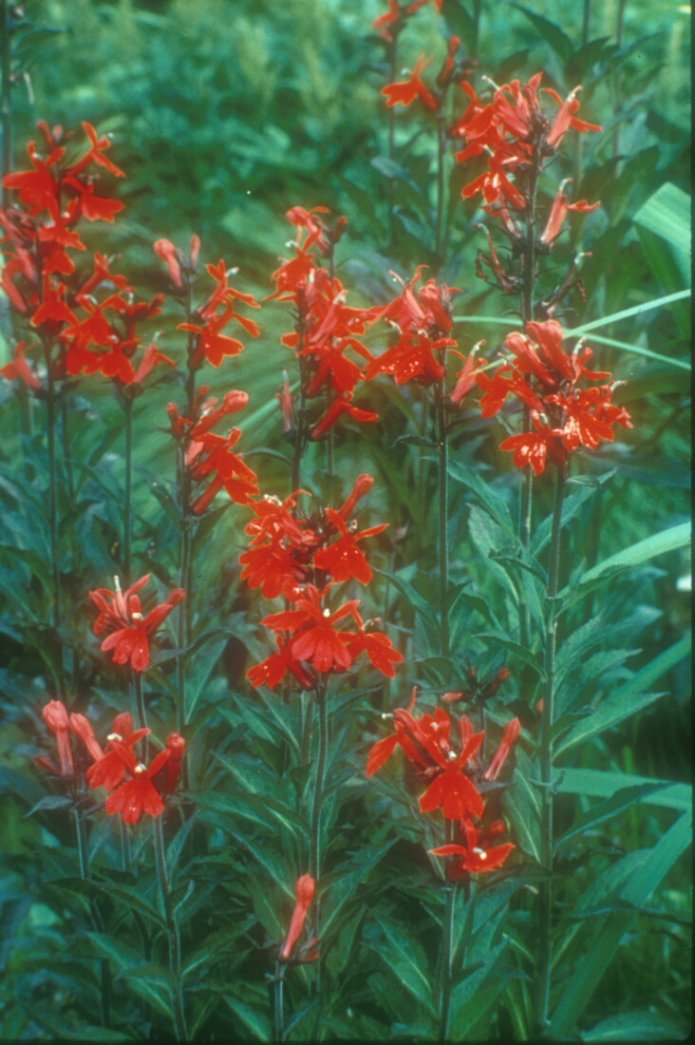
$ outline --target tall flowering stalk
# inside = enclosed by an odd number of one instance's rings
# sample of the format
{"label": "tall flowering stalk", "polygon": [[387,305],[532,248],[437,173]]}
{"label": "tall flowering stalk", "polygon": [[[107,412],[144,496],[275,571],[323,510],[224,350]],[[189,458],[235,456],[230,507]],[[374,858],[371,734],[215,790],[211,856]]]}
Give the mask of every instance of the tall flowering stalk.
{"label": "tall flowering stalk", "polygon": [[[579,86],[564,100],[552,88],[541,88],[543,73],[536,73],[525,85],[517,80],[499,87],[485,77],[493,92],[491,101],[484,102],[469,83],[462,86],[471,103],[452,129],[452,136],[464,139],[465,147],[455,154],[458,164],[484,159],[484,170],[462,189],[462,198],[467,199],[481,194],[484,211],[512,247],[512,263],[506,267],[500,259],[491,235],[488,231],[488,253],[479,252],[478,271],[485,278],[488,271],[495,285],[504,293],[518,296],[522,323],[546,319],[574,285],[580,257],[574,259],[564,279],[542,298],[538,293],[539,263],[552,250],[570,211],[588,212],[601,205],[583,200],[571,202],[565,190],[568,182],[564,181],[557,190],[542,230],[539,198],[540,176],[556,155],[568,132],[598,132],[602,128],[577,118]],[[532,521],[532,471],[529,467],[525,473],[520,515],[520,535],[525,548],[529,545]],[[524,616],[522,642],[528,642],[528,619]],[[556,107],[548,112],[543,104],[543,94]]]}
{"label": "tall flowering stalk", "polygon": [[[299,489],[301,482],[301,464],[309,439],[319,440],[328,435],[328,472],[333,473],[332,431],[341,418],[350,418],[361,423],[374,422],[378,415],[353,403],[356,391],[366,379],[363,360],[369,363],[373,357],[361,340],[372,311],[346,305],[347,292],[341,281],[335,276],[334,250],[345,230],[347,220],[340,216],[332,226],[326,220],[327,208],[318,206],[309,211],[296,205],[287,212],[287,220],[298,229],[293,245],[294,256],[284,261],[272,275],[276,289],[267,299],[289,302],[293,305],[294,330],[282,336],[282,343],[294,352],[298,373],[298,399],[294,402],[286,376],[278,396],[283,412],[285,435],[292,444],[291,490]],[[312,406],[317,400],[320,405],[318,416]]]}
{"label": "tall flowering stalk", "polygon": [[14,346],[14,360],[0,371],[7,378],[18,379],[46,404],[46,435],[48,455],[48,516],[53,588],[53,622],[61,651],[58,683],[64,687],[62,625],[64,617],[59,546],[60,515],[57,441],[61,416],[64,456],[67,463],[67,411],[61,410],[61,398],[66,394],[67,378],[80,372],[79,355],[88,345],[104,345],[109,338],[102,319],[104,304],[94,305],[93,291],[111,277],[96,255],[91,276],[78,269],[73,254],[87,250],[77,226],[84,222],[113,221],[124,206],[121,202],[96,193],[102,171],[121,178],[125,173],[109,159],[110,138],[99,135],[89,122],[82,125],[87,141],[76,156],[68,148],[70,136],[40,120],[38,127],[43,140],[43,152],[34,140],[28,144],[29,169],[4,175],[3,188],[17,194],[18,202],[0,210],[5,260],[1,285],[25,329],[25,337]]}
{"label": "tall flowering stalk", "polygon": [[[420,813],[443,814],[443,844],[430,850],[431,855],[448,858],[440,963],[438,1039],[448,1040],[451,1015],[451,996],[454,983],[454,949],[457,889],[460,882],[468,883],[471,874],[492,872],[503,865],[514,848],[514,843],[494,844],[506,828],[501,820],[486,822],[485,792],[496,781],[520,734],[520,721],[515,718],[507,724],[495,755],[487,764],[482,754],[486,731],[475,732],[471,717],[463,715],[457,720],[442,707],[415,715],[417,688],[414,687],[408,709],[398,708],[393,712],[394,732],[373,744],[368,756],[365,774],[370,777],[379,771],[399,748],[425,788],[418,801]],[[463,693],[447,693],[442,699],[449,703],[462,697]]]}
{"label": "tall flowering stalk", "polygon": [[[265,616],[260,623],[274,635],[277,648],[267,659],[249,669],[246,675],[253,686],[275,689],[287,679],[293,679],[303,693],[312,693],[318,719],[317,749],[311,799],[307,815],[309,842],[308,862],[312,879],[319,882],[323,870],[322,829],[326,768],[329,746],[329,684],[332,678],[341,679],[364,654],[375,669],[391,679],[403,657],[377,625],[378,620],[363,619],[358,598],[344,599],[340,588],[351,580],[368,586],[374,573],[360,544],[385,530],[385,523],[359,531],[351,513],[374,484],[371,475],[359,475],[349,496],[338,509],[327,507],[310,513],[299,511],[298,498],[304,491],[297,491],[283,501],[268,496],[251,504],[255,516],[245,528],[251,540],[241,558],[243,577],[252,588],[260,588],[265,597],[285,599],[286,609]],[[314,935],[320,934],[320,906],[318,897],[314,907]],[[318,966],[316,988],[320,993],[320,970]],[[302,737],[302,746],[309,747],[308,738]]]}
{"label": "tall flowering stalk", "polygon": [[545,680],[542,704],[540,740],[541,812],[541,861],[548,874],[541,884],[541,925],[537,993],[538,1024],[541,1029],[548,1023],[551,981],[552,879],[554,856],[553,796],[553,736],[555,693],[555,664],[557,640],[557,598],[561,568],[560,551],[563,503],[572,454],[580,450],[592,450],[615,439],[615,426],[633,427],[628,411],[612,399],[621,382],[613,382],[611,373],[588,368],[594,351],[581,341],[569,352],[563,347],[564,331],[556,320],[526,323],[525,333],[512,332],[504,342],[511,355],[492,377],[482,372],[475,377],[482,391],[481,406],[484,417],[496,416],[510,397],[523,404],[527,430],[504,439],[500,448],[512,453],[515,465],[540,477],[548,467],[556,471],[547,588],[547,613],[544,658]]}
{"label": "tall flowering stalk", "polygon": [[448,353],[459,344],[452,336],[452,299],[460,290],[429,279],[418,289],[424,266],[419,266],[411,280],[402,284],[402,293],[384,307],[374,310],[374,320],[385,320],[394,331],[395,339],[388,349],[368,365],[366,373],[369,380],[380,374],[390,374],[398,386],[414,383],[428,390],[433,424],[433,439],[437,456],[438,523],[437,546],[441,654],[447,658],[450,652],[448,595],[449,585],[448,523],[448,416],[449,397],[446,388]]}
{"label": "tall flowering stalk", "polygon": [[180,548],[179,571],[181,587],[187,591],[186,607],[179,617],[177,664],[178,693],[177,710],[178,729],[183,727],[185,702],[187,651],[191,643],[195,608],[194,563],[196,523],[224,488],[233,502],[244,504],[258,492],[257,477],[234,448],[242,435],[240,428],[232,428],[225,435],[212,431],[224,418],[244,408],[249,400],[245,392],[229,391],[219,405],[216,397],[210,397],[208,385],[197,387],[197,374],[206,363],[218,369],[226,357],[239,355],[245,348],[244,342],[224,331],[233,322],[251,337],[258,337],[261,329],[240,307],[258,309],[259,304],[252,295],[237,290],[228,282],[237,269],[228,269],[222,258],[216,265],[206,264],[206,274],[213,285],[199,305],[194,305],[194,291],[199,271],[200,237],[193,235],[187,253],[163,238],[154,243],[154,251],[165,263],[170,278],[172,294],[183,308],[186,319],[176,328],[187,333],[184,410],[174,403],[168,405],[171,430],[177,449],[177,486],[180,514]]}

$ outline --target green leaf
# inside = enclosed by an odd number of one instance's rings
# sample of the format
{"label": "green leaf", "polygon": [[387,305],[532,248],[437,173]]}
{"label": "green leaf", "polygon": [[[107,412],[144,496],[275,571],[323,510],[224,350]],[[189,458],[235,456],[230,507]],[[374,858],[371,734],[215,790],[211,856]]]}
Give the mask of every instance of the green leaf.
{"label": "green leaf", "polygon": [[[620,311],[616,313],[565,331],[565,336],[583,335],[589,332],[609,325],[615,322],[633,317],[655,309],[663,307],[677,301],[683,300],[691,296],[691,290],[687,289],[672,293]],[[511,323],[508,325],[519,325]]]}
{"label": "green leaf", "polygon": [[378,569],[374,569],[374,573],[387,579],[399,590],[418,612],[432,627],[436,627],[436,615],[431,606],[420,594],[412,584],[400,577],[395,573],[391,573]]}
{"label": "green leaf", "polygon": [[174,1019],[170,1002],[172,982],[170,974],[162,968],[148,964],[148,975],[140,977],[137,973],[145,964],[141,955],[136,951],[112,936],[99,932],[87,932],[86,936],[96,952],[97,956],[109,959],[116,965],[119,975],[128,977],[132,989],[147,1002],[152,1004],[169,1019]]}
{"label": "green leaf", "polygon": [[491,483],[484,480],[468,466],[455,459],[449,461],[448,473],[454,480],[464,485],[473,495],[476,501],[497,524],[505,534],[506,541],[513,545],[517,543],[516,532],[509,508],[506,501],[494,488]]}
{"label": "green leaf", "polygon": [[588,797],[607,798],[622,789],[646,785],[658,785],[657,789],[649,792],[643,800],[645,804],[675,809],[684,812],[692,808],[692,790],[689,785],[659,780],[652,780],[648,778],[631,774],[589,769],[568,769],[562,770],[559,776],[557,787],[559,793],[584,795]]}
{"label": "green leaf", "polygon": [[606,800],[595,805],[578,817],[570,829],[563,834],[556,842],[556,847],[560,847],[576,836],[611,818],[621,812],[642,802],[655,792],[661,789],[663,785],[656,783],[649,783],[622,788]]}
{"label": "green leaf", "polygon": [[54,811],[54,810],[72,807],[73,801],[70,797],[61,795],[49,795],[42,798],[32,806],[30,810],[25,815],[26,818],[38,811],[45,810]]}
{"label": "green leaf", "polygon": [[457,985],[452,993],[451,1005],[452,1017],[451,1021],[452,1041],[466,1041],[471,1029],[492,1007],[505,985],[504,978],[498,974],[492,990],[486,991],[487,982],[495,970],[509,944],[509,939],[505,939],[489,950],[483,965],[468,975],[465,980]]}
{"label": "green leaf", "polygon": [[580,1033],[580,1039],[587,1042],[638,1041],[654,1042],[668,1040],[687,1040],[687,1033],[663,1017],[648,1011],[634,1011],[608,1017],[590,1030]]}
{"label": "green leaf", "polygon": [[249,1005],[225,993],[224,1000],[227,1005],[251,1034],[253,1038],[263,1041],[271,1041],[272,1035],[269,1019],[261,1007],[260,998],[254,1006]]}
{"label": "green leaf", "polygon": [[574,54],[574,47],[572,41],[563,30],[553,22],[520,4],[516,3],[512,5],[522,12],[531,22],[538,33],[546,42],[564,64],[568,62]]}
{"label": "green leaf", "polygon": [[688,634],[662,653],[625,683],[602,700],[591,716],[584,717],[558,744],[556,750],[558,756],[588,738],[615,726],[626,718],[651,704],[664,694],[644,691],[689,654],[692,637]]}
{"label": "green leaf", "polygon": [[[547,1032],[549,1038],[563,1038],[571,1034],[619,946],[621,939],[629,929],[637,915],[637,910],[612,913],[605,921],[591,946],[573,967],[572,973],[553,1012]],[[678,858],[686,851],[692,840],[691,814],[683,814],[670,828],[632,873],[621,890],[619,898],[637,908],[643,907]]]}
{"label": "green leaf", "polygon": [[[579,582],[580,586],[601,578],[609,572],[641,565],[660,555],[688,546],[691,539],[691,522],[676,525],[642,540],[610,557],[584,573]],[[557,596],[561,599],[567,598],[570,589],[566,588]]]}
{"label": "green leaf", "polygon": [[685,274],[687,280],[690,270],[691,238],[690,234],[691,222],[690,196],[672,183],[666,182],[639,208],[633,219],[635,223],[665,239],[682,258]]}
{"label": "green leaf", "polygon": [[385,937],[387,946],[378,948],[377,953],[402,986],[433,1016],[434,1010],[431,992],[431,978],[428,974],[428,962],[423,948],[407,931],[405,926],[398,925],[378,915],[376,919]]}

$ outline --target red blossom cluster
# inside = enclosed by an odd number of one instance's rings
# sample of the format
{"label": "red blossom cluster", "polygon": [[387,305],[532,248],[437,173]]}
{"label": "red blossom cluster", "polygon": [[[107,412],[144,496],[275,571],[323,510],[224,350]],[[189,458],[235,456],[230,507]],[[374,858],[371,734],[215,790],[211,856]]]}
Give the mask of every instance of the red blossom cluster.
{"label": "red blossom cluster", "polygon": [[207,509],[221,489],[225,489],[233,502],[246,505],[259,494],[258,477],[234,449],[242,436],[242,430],[234,426],[224,435],[211,431],[224,417],[244,409],[248,403],[248,394],[234,389],[226,394],[220,404],[215,396],[209,396],[209,386],[201,386],[195,397],[194,418],[182,417],[176,405],[172,403],[167,406],[172,434],[182,445],[184,466],[192,483],[205,485],[203,490],[196,495],[191,505],[194,514],[200,514]]}
{"label": "red blossom cluster", "polygon": [[[363,365],[355,360],[350,352],[360,360],[370,362],[373,358],[361,339],[374,310],[351,307],[346,304],[346,291],[342,283],[321,261],[332,257],[333,251],[345,228],[346,222],[342,216],[331,229],[322,217],[328,210],[324,207],[316,207],[308,211],[298,205],[287,212],[287,220],[298,229],[293,246],[295,256],[285,262],[271,275],[277,290],[267,298],[291,302],[294,308],[295,330],[282,336],[282,343],[295,352],[299,366],[302,402],[320,397],[327,408],[311,429],[312,438],[321,438],[344,414],[362,423],[378,420],[377,413],[354,405],[353,400],[358,385],[365,380]],[[286,380],[279,398],[285,420],[285,431],[291,433],[295,426],[294,407]]]}
{"label": "red blossom cluster", "polygon": [[[377,773],[399,746],[417,775],[428,786],[418,800],[421,812],[431,813],[441,809],[445,819],[459,824],[465,844],[446,851],[435,850],[436,855],[461,855],[463,871],[490,871],[500,866],[514,846],[510,843],[487,852],[481,840],[500,832],[496,822],[488,828],[481,826],[485,813],[484,785],[496,780],[520,734],[520,722],[516,717],[506,725],[500,744],[493,757],[486,766],[480,754],[485,738],[485,731],[475,733],[471,719],[465,714],[456,721],[444,708],[436,708],[433,714],[424,711],[419,717],[414,714],[417,692],[415,687],[408,708],[394,710],[394,733],[374,743],[369,753],[366,770],[367,777]],[[445,699],[458,699],[461,694],[446,694]],[[469,852],[467,848],[471,839],[476,839]]]}
{"label": "red blossom cluster", "polygon": [[176,295],[184,296],[190,316],[176,328],[189,333],[188,368],[193,371],[200,369],[206,361],[217,368],[225,357],[237,355],[243,351],[244,345],[240,340],[222,332],[234,320],[249,336],[256,338],[261,334],[257,323],[238,311],[237,301],[256,310],[261,306],[252,295],[239,291],[230,285],[229,278],[239,270],[234,268],[228,269],[222,258],[216,265],[208,264],[204,268],[215,285],[207,297],[197,308],[193,309],[191,303],[193,285],[198,273],[198,263],[201,244],[200,238],[195,235],[191,238],[188,254],[184,253],[168,240],[160,239],[154,243],[154,251],[165,263]]}
{"label": "red blossom cluster", "polygon": [[[373,21],[372,27],[378,31],[384,40],[391,42],[396,39],[398,35],[407,23],[408,19],[428,4],[431,0],[411,0],[403,5],[397,0],[388,0],[388,10]],[[440,14],[442,13],[444,0],[432,0]]]}
{"label": "red blossom cluster", "polygon": [[421,76],[431,63],[432,59],[421,54],[412,70],[408,72],[406,79],[385,85],[381,92],[386,99],[386,105],[390,108],[400,104],[406,108],[418,100],[430,113],[441,113],[443,108],[449,87],[453,84],[463,85],[470,72],[470,62],[457,62],[457,54],[462,43],[458,36],[450,36],[447,42],[447,52],[436,78],[429,86]]}
{"label": "red blossom cluster", "polygon": [[[43,155],[33,140],[28,147],[31,169],[6,175],[3,184],[18,193],[19,203],[0,212],[5,260],[1,286],[18,312],[29,322],[44,350],[43,362],[57,378],[98,373],[123,385],[137,388],[158,364],[175,365],[152,341],[136,359],[143,338],[136,332],[140,323],[160,313],[161,295],[149,301],[135,301],[133,288],[124,276],[111,272],[112,259],[96,252],[87,271],[78,271],[72,253],[87,251],[77,226],[82,222],[113,221],[124,206],[121,202],[96,194],[99,176],[94,167],[121,178],[125,174],[105,155],[111,144],[108,136],[100,137],[90,123],[82,123],[88,144],[77,158],[71,158],[70,136],[40,120],[38,126],[46,144]],[[6,378],[22,380],[35,391],[42,388],[36,365],[31,366],[27,354],[37,346],[21,340],[14,349],[14,360],[0,371]]]}
{"label": "red blossom cluster", "polygon": [[[500,87],[493,84],[494,92],[491,102],[484,103],[468,83],[461,84],[471,103],[452,129],[452,136],[464,138],[467,146],[455,155],[460,164],[476,157],[485,156],[487,166],[484,172],[463,188],[462,194],[465,199],[482,192],[485,209],[514,225],[507,209],[524,210],[528,203],[525,181],[531,171],[556,152],[564,136],[571,129],[580,133],[602,130],[600,126],[580,120],[576,115],[580,105],[577,97],[580,87],[575,87],[564,101],[552,88],[540,88],[543,73],[536,73],[525,85],[516,79]],[[549,96],[559,108],[553,116],[549,116],[541,105],[539,91]]]}
{"label": "red blossom cluster", "polygon": [[[290,672],[304,688],[315,688],[319,676],[347,671],[363,652],[375,668],[391,678],[395,673],[395,665],[403,659],[385,634],[375,629],[372,621],[365,621],[359,612],[359,600],[353,599],[331,609],[335,586],[353,579],[365,585],[371,581],[373,572],[358,542],[383,532],[388,524],[381,524],[358,532],[356,523],[350,517],[355,505],[373,486],[373,478],[365,474],[358,477],[351,493],[339,509],[327,507],[312,516],[302,516],[297,509],[298,490],[284,501],[267,497],[250,504],[255,516],[246,526],[246,532],[251,538],[250,545],[240,558],[243,568],[242,576],[252,588],[260,588],[267,598],[283,597],[292,607],[267,616],[261,622],[276,635],[278,651],[261,663],[252,667],[246,675],[254,686],[266,685],[274,689]],[[349,630],[338,625],[349,620],[352,626]]]}
{"label": "red blossom cluster", "polygon": [[419,290],[415,289],[426,266],[419,266],[411,280],[405,283],[394,273],[393,277],[403,286],[402,293],[385,306],[373,310],[373,320],[385,320],[396,333],[396,341],[378,358],[373,360],[367,368],[367,376],[370,380],[381,373],[391,374],[398,385],[414,381],[426,386],[440,381],[446,375],[445,354],[458,343],[451,335],[453,324],[451,305],[452,296],[460,292],[458,288],[436,283],[434,279],[427,280]]}
{"label": "red blossom cluster", "polygon": [[184,599],[186,593],[180,588],[173,589],[164,602],[154,607],[147,614],[143,614],[139,592],[150,580],[152,574],[147,574],[122,592],[118,577],[114,577],[114,590],[100,589],[88,592],[89,597],[99,611],[92,630],[97,635],[107,634],[100,647],[103,652],[113,651],[113,662],[120,665],[129,664],[135,672],[144,672],[150,664],[150,641],[174,607]]}
{"label": "red blossom cluster", "polygon": [[89,720],[82,713],[69,713],[63,702],[53,699],[41,710],[44,721],[56,738],[60,768],[46,756],[39,756],[36,760],[38,766],[62,777],[75,777],[77,757],[73,751],[71,738],[76,737],[81,743],[80,753],[93,763],[86,769],[85,778],[91,788],[103,787],[111,792],[105,803],[106,812],[110,815],[120,814],[125,823],[136,824],[144,813],[154,817],[161,815],[165,807],[164,799],[176,791],[186,747],[185,739],[178,733],[169,734],[165,746],[147,766],[137,759],[134,752],[136,744],[151,733],[149,728],[134,729],[130,712],[116,715],[104,749],[99,743]]}
{"label": "red blossom cluster", "polygon": [[511,394],[529,408],[532,430],[511,436],[501,444],[501,449],[513,452],[515,465],[521,469],[530,465],[537,476],[543,473],[548,462],[563,466],[571,453],[581,448],[594,449],[602,442],[614,440],[614,426],[632,427],[629,412],[612,401],[617,382],[582,387],[583,382],[605,381],[611,378],[611,373],[590,370],[586,365],[593,356],[592,349],[580,342],[570,354],[563,349],[563,328],[555,319],[543,323],[533,322],[526,324],[526,335],[515,331],[505,338],[505,345],[513,355],[492,377],[485,372],[477,374],[476,380],[482,391],[481,406],[484,418],[496,415]]}

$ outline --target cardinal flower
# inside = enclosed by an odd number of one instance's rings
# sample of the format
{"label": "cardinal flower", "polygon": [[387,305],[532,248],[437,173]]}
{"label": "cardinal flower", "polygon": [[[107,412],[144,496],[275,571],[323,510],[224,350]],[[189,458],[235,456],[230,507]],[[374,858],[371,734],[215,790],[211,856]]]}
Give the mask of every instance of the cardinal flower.
{"label": "cardinal flower", "polygon": [[66,706],[62,701],[52,700],[42,709],[42,716],[50,731],[55,735],[57,744],[61,775],[68,776],[74,774],[74,765],[69,733],[69,716]]}
{"label": "cardinal flower", "polygon": [[[280,959],[284,962],[290,961],[303,931],[307,916],[315,895],[316,887],[315,879],[309,874],[304,874],[297,881],[295,888],[296,901],[287,934],[280,950]],[[317,941],[312,941],[308,946],[309,950],[315,948]],[[314,960],[319,956],[314,953],[311,957],[304,960]]]}
{"label": "cardinal flower", "polygon": [[492,844],[506,829],[504,822],[500,819],[493,822],[486,828],[476,826],[472,817],[465,817],[461,822],[461,829],[463,836],[463,844],[452,843],[430,850],[432,855],[458,858],[449,866],[449,877],[455,880],[473,873],[488,873],[498,869],[504,864],[515,846],[512,842],[499,845]]}
{"label": "cardinal flower", "polygon": [[108,790],[112,790],[120,784],[126,775],[129,761],[124,759],[122,752],[126,749],[132,749],[140,739],[150,734],[150,730],[146,727],[134,731],[131,714],[128,712],[116,715],[110,732],[107,737],[107,749],[86,772],[87,783],[93,788],[104,787]]}
{"label": "cardinal flower", "polygon": [[129,663],[133,670],[140,672],[146,670],[150,662],[150,641],[174,607],[184,599],[186,593],[181,589],[173,589],[162,604],[155,606],[147,615],[143,614],[138,592],[149,582],[151,575],[147,574],[128,588],[124,593],[121,589],[118,578],[114,578],[115,590],[99,589],[88,592],[89,596],[99,612],[93,626],[94,633],[98,635],[108,632],[100,647],[103,652],[113,651],[113,662],[120,665]]}
{"label": "cardinal flower", "polygon": [[162,814],[165,804],[153,781],[154,777],[162,771],[171,757],[171,750],[166,748],[159,752],[148,766],[138,761],[130,748],[124,746],[120,749],[119,742],[114,741],[114,746],[119,750],[129,778],[116,787],[108,797],[105,804],[106,812],[110,815],[120,814],[124,823],[133,824],[139,822],[143,813],[154,817]]}

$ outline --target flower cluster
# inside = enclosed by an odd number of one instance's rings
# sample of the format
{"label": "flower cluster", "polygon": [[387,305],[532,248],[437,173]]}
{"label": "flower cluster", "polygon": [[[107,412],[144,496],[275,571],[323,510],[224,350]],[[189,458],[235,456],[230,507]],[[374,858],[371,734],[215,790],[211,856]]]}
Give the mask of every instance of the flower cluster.
{"label": "flower cluster", "polygon": [[[321,259],[332,259],[333,251],[345,228],[346,220],[341,217],[331,229],[321,216],[327,212],[326,207],[316,207],[309,211],[295,206],[285,216],[297,229],[294,257],[284,262],[271,276],[277,289],[267,298],[291,302],[294,308],[295,330],[282,336],[282,343],[295,352],[299,366],[302,405],[307,400],[319,397],[329,405],[311,429],[311,438],[320,439],[344,414],[361,423],[378,420],[378,414],[357,406],[353,402],[356,389],[365,376],[362,363],[354,359],[369,362],[374,358],[361,340],[374,310],[350,307],[346,303],[346,291],[342,283],[332,272],[332,262],[327,269]],[[285,422],[285,431],[291,434],[294,429],[294,411],[287,381],[280,396]]]}
{"label": "flower cluster", "polygon": [[256,338],[261,334],[257,323],[238,311],[238,302],[256,310],[261,306],[252,295],[239,291],[230,285],[229,277],[237,273],[237,268],[228,269],[223,259],[216,264],[207,264],[205,268],[214,285],[207,297],[196,309],[191,308],[191,298],[193,285],[198,273],[199,254],[201,245],[200,238],[193,235],[187,255],[166,239],[157,240],[154,245],[155,252],[165,263],[176,295],[184,298],[190,315],[176,328],[189,333],[188,368],[193,371],[200,369],[206,361],[217,368],[225,357],[237,355],[243,351],[244,345],[239,339],[222,333],[231,322],[238,324],[250,336]]}
{"label": "flower cluster", "polygon": [[[409,18],[428,4],[431,0],[411,0],[402,7],[399,0],[388,0],[388,11],[374,19],[372,27],[377,30],[383,39],[388,42],[393,42],[405,26]],[[442,12],[444,0],[433,0],[438,12]]]}
{"label": "flower cluster", "polygon": [[220,404],[216,397],[209,395],[209,386],[201,386],[195,397],[193,418],[182,417],[176,405],[172,403],[167,406],[172,434],[182,445],[183,463],[193,484],[203,484],[204,488],[195,497],[191,505],[194,514],[200,514],[206,510],[223,487],[235,503],[246,504],[259,493],[258,477],[234,449],[242,436],[242,430],[234,426],[224,435],[213,432],[213,428],[225,417],[244,409],[248,403],[248,394],[235,390],[228,392]]}
{"label": "flower cluster", "polygon": [[[484,789],[487,784],[496,781],[520,733],[520,721],[515,717],[505,727],[500,745],[492,759],[486,765],[480,754],[485,738],[485,731],[475,733],[470,716],[462,715],[457,721],[443,708],[437,707],[432,714],[424,711],[419,717],[414,714],[417,692],[414,688],[408,709],[397,708],[393,713],[394,733],[374,743],[369,753],[366,770],[368,778],[380,770],[397,749],[401,749],[413,770],[426,787],[419,799],[419,809],[425,813],[433,813],[440,809],[445,819],[459,824],[465,844],[447,851],[435,850],[436,855],[458,855],[463,857],[462,866],[465,871],[493,870],[501,864],[514,847],[509,843],[488,854],[480,840],[498,834],[499,829],[494,822],[489,828],[481,826],[485,813]],[[451,701],[461,694],[447,694]],[[474,845],[466,850],[471,839],[475,839]],[[476,860],[481,866],[473,866]]]}
{"label": "flower cluster", "polygon": [[438,114],[442,112],[449,87],[453,84],[463,85],[465,80],[470,74],[470,61],[457,62],[457,54],[462,43],[458,36],[450,36],[447,42],[447,52],[436,78],[429,86],[421,76],[431,63],[432,59],[421,54],[413,69],[409,71],[405,80],[393,82],[384,86],[381,92],[386,99],[386,105],[390,108],[400,104],[406,108],[418,100],[428,112]]}
{"label": "flower cluster", "polygon": [[426,386],[440,381],[446,373],[445,358],[447,350],[456,347],[457,341],[450,336],[453,325],[451,306],[452,296],[460,291],[429,278],[418,291],[414,288],[420,280],[425,266],[419,266],[410,281],[404,283],[395,273],[393,278],[402,284],[402,292],[384,307],[374,310],[374,320],[385,320],[396,333],[396,340],[381,356],[370,363],[366,375],[370,379],[381,373],[391,374],[398,386],[413,381]]}
{"label": "flower cluster", "polygon": [[[486,169],[462,189],[463,198],[469,198],[481,192],[487,212],[499,213],[505,222],[511,221],[507,208],[522,211],[528,206],[527,182],[530,173],[556,152],[566,133],[571,129],[580,133],[602,130],[600,126],[580,120],[576,114],[580,106],[577,95],[581,87],[575,87],[564,101],[552,88],[541,88],[542,73],[536,73],[525,85],[517,80],[501,87],[493,86],[493,97],[489,103],[484,103],[468,83],[461,84],[471,103],[452,129],[452,136],[464,138],[467,146],[456,154],[456,160],[461,163],[477,157],[485,157]],[[549,116],[542,106],[539,95],[542,90],[559,107],[553,117]]]}
{"label": "flower cluster", "polygon": [[[5,175],[4,186],[18,193],[19,203],[0,212],[6,261],[1,284],[12,304],[37,334],[45,350],[45,362],[56,378],[99,373],[121,385],[137,389],[157,365],[174,363],[151,342],[135,360],[143,339],[137,332],[140,323],[159,313],[162,298],[156,295],[151,301],[137,301],[126,277],[111,271],[112,260],[96,252],[87,271],[78,271],[72,254],[87,251],[78,228],[80,222],[113,221],[124,206],[121,202],[96,194],[99,168],[119,178],[125,175],[106,155],[111,143],[108,136],[100,137],[90,123],[82,123],[89,144],[77,159],[68,161],[70,136],[42,121],[38,123],[47,150],[42,154],[33,140],[28,146],[31,169]],[[22,340],[15,347],[13,361],[0,370],[5,377],[20,380],[36,391],[42,387],[35,366],[31,366],[27,354],[35,347]]]}
{"label": "flower cluster", "polygon": [[114,590],[100,589],[88,592],[89,597],[99,611],[92,630],[97,635],[107,634],[100,647],[103,652],[113,651],[113,662],[120,665],[129,664],[134,671],[143,672],[149,667],[151,654],[150,641],[174,607],[184,599],[186,593],[180,588],[173,589],[164,602],[151,609],[147,615],[143,614],[139,592],[150,580],[152,574],[147,574],[122,592],[118,577],[114,577]]}
{"label": "flower cluster", "polygon": [[[88,785],[94,789],[103,787],[110,792],[105,804],[108,815],[120,815],[125,823],[136,824],[144,813],[154,817],[161,815],[165,807],[164,799],[176,791],[186,747],[185,739],[178,733],[170,733],[165,745],[148,766],[136,759],[135,748],[138,742],[150,734],[149,728],[134,729],[130,712],[116,715],[104,749],[98,741],[90,721],[82,713],[69,712],[63,702],[53,699],[42,709],[42,716],[49,730],[55,735],[58,752],[59,768],[46,756],[39,756],[36,761],[39,767],[63,777],[74,777],[80,770],[79,765],[86,760],[91,762],[84,775]],[[73,736],[81,742],[79,759],[71,744]]]}
{"label": "flower cluster", "polygon": [[[283,501],[266,497],[251,504],[255,517],[247,524],[246,532],[251,538],[250,547],[242,554],[243,576],[251,588],[260,588],[267,598],[283,597],[292,607],[266,616],[261,623],[276,635],[278,651],[248,671],[247,676],[254,686],[266,685],[274,689],[290,672],[304,688],[314,688],[320,676],[348,670],[363,652],[375,668],[391,678],[395,673],[395,665],[403,659],[385,634],[375,629],[373,621],[365,621],[359,612],[359,601],[353,598],[331,609],[335,586],[352,579],[366,585],[372,580],[373,572],[358,542],[384,532],[386,523],[359,531],[350,517],[355,505],[373,486],[373,478],[365,474],[358,477],[351,493],[339,509],[327,507],[312,516],[302,516],[297,509],[299,490]],[[351,621],[351,630],[338,626]]]}
{"label": "flower cluster", "polygon": [[632,427],[629,412],[612,401],[617,382],[582,387],[584,383],[611,379],[611,373],[591,370],[586,366],[594,353],[580,342],[570,354],[563,349],[563,329],[555,319],[543,323],[531,322],[526,325],[526,335],[516,331],[507,336],[504,343],[513,355],[492,377],[483,372],[475,377],[482,391],[481,406],[484,418],[496,415],[511,394],[529,408],[532,430],[511,436],[501,443],[501,449],[513,452],[515,465],[522,469],[530,465],[537,476],[543,473],[549,461],[557,465],[565,464],[571,453],[581,448],[594,449],[602,442],[614,440],[614,426]]}

